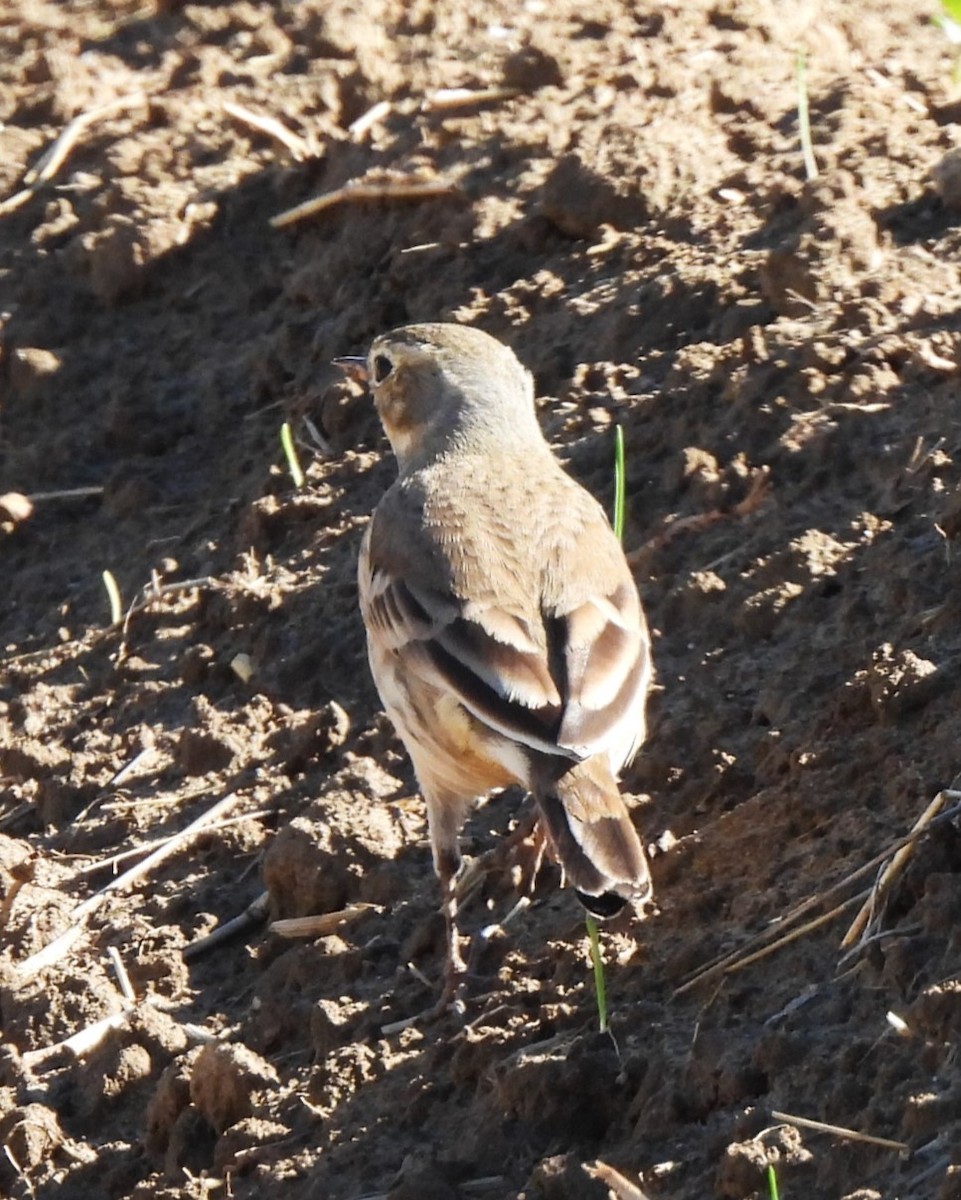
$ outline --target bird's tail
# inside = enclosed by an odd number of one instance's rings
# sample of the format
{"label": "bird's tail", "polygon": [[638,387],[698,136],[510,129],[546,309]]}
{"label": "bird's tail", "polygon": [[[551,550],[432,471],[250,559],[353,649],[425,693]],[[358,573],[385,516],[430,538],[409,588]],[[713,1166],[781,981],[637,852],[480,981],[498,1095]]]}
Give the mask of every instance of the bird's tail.
{"label": "bird's tail", "polygon": [[651,898],[653,889],[646,855],[606,759],[601,755],[572,766],[559,776],[535,790],[535,796],[551,848],[582,903],[592,914],[603,919],[615,916],[628,902],[640,907]]}

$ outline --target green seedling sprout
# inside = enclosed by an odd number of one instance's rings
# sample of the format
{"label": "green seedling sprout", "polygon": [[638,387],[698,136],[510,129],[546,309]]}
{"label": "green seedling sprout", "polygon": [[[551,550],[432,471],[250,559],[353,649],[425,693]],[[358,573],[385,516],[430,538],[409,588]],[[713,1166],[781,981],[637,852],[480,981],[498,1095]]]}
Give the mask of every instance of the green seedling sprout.
{"label": "green seedling sprout", "polygon": [[769,1194],[769,1200],[779,1200],[779,1193],[775,1169],[773,1164],[769,1164],[766,1169],[766,1175]]}
{"label": "green seedling sprout", "polygon": [[608,1031],[608,1013],[606,995],[606,986],[604,964],[601,952],[597,922],[592,915],[587,914],[585,919],[590,942],[590,951],[594,977],[596,999],[599,1021],[599,1029],[602,1034]]}
{"label": "green seedling sprout", "polygon": [[121,623],[123,613],[120,589],[112,572],[105,569],[102,573],[102,579],[109,601],[111,616],[111,625],[115,626]]}
{"label": "green seedling sprout", "polygon": [[286,421],[281,425],[280,437],[289,472],[296,489],[301,489],[305,483],[305,478],[294,443],[290,423]]}
{"label": "green seedling sprout", "polygon": [[[604,965],[600,947],[598,925],[593,916],[589,914],[586,917],[586,925],[590,941],[590,950],[599,1020],[599,1028],[602,1033],[608,1031],[608,1014]],[[615,534],[619,540],[623,539],[626,503],[626,485],[625,454],[623,429],[618,425],[615,429],[614,495],[614,506],[612,526]]]}
{"label": "green seedling sprout", "polygon": [[623,430],[621,426],[615,426],[615,462],[613,530],[619,541],[623,541],[626,501],[626,492],[625,451]]}
{"label": "green seedling sprout", "polygon": [[807,180],[812,180],[818,177],[818,166],[814,155],[811,133],[807,86],[807,70],[806,55],[804,51],[798,50],[796,57],[797,107],[803,161]]}
{"label": "green seedling sprout", "polygon": [[939,28],[954,48],[954,60],[951,73],[951,80],[953,87],[958,88],[961,84],[961,0],[941,0],[941,6],[942,12],[932,17],[932,22]]}

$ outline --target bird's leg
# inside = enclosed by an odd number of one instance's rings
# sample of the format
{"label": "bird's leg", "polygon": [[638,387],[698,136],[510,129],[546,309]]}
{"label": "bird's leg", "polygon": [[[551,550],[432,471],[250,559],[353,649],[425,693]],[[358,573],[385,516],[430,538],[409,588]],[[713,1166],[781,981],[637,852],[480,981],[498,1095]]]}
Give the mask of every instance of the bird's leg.
{"label": "bird's leg", "polygon": [[[533,842],[531,852],[526,864],[526,879],[522,878],[518,888],[521,900],[531,901],[547,848],[547,839],[544,827],[537,819],[537,814],[533,813],[523,839],[517,844],[521,845],[531,836]],[[506,924],[514,914],[512,910],[501,924]]]}
{"label": "bird's leg", "polygon": [[458,879],[461,863],[459,854],[442,853],[436,864],[443,896],[442,906],[445,920],[446,938],[446,950],[443,988],[433,1015],[439,1016],[451,1008],[460,1016],[465,1012],[464,992],[467,973],[467,966],[462,949],[463,938],[457,926],[458,904]]}
{"label": "bird's leg", "polygon": [[[482,928],[472,942],[468,969],[472,970],[492,938],[505,930],[507,926],[529,907],[532,902],[535,885],[547,849],[547,840],[543,827],[537,820],[536,814],[531,814],[530,819],[525,821],[511,836],[514,849],[532,837],[533,843],[528,861],[522,868],[524,874],[519,883],[517,900],[502,919]],[[523,831],[523,837],[515,837]]]}
{"label": "bird's leg", "polygon": [[461,937],[457,923],[459,894],[458,889],[462,861],[458,841],[458,835],[470,806],[472,799],[425,787],[423,791],[427,810],[428,824],[434,868],[440,883],[446,932],[446,950],[443,989],[433,1015],[440,1015],[452,1007],[462,1015],[465,1009],[463,998],[467,969],[461,946]]}

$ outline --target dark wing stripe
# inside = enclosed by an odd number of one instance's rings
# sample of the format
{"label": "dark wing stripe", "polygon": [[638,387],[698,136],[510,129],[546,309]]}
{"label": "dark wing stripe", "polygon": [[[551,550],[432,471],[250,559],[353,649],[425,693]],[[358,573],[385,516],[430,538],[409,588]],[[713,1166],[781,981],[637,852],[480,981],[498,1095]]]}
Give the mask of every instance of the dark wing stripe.
{"label": "dark wing stripe", "polygon": [[559,863],[563,868],[570,884],[578,890],[590,895],[597,895],[605,892],[609,886],[609,878],[597,868],[586,854],[571,830],[562,802],[554,794],[537,797],[537,808],[544,821],[553,853]]}
{"label": "dark wing stripe", "polygon": [[396,646],[411,639],[418,640],[426,639],[433,633],[436,623],[403,581],[394,580],[370,600],[367,607],[366,620],[385,636],[389,645]]}
{"label": "dark wing stripe", "polygon": [[532,708],[540,707],[544,702],[560,706],[561,697],[542,658],[537,654],[524,651],[492,637],[475,622],[460,617],[449,623],[436,637],[444,648],[504,697]]}
{"label": "dark wing stripe", "polygon": [[429,631],[433,625],[433,621],[429,613],[412,591],[403,580],[394,580],[390,589],[396,592],[405,615],[414,627],[419,627]]}
{"label": "dark wing stripe", "polygon": [[570,753],[556,746],[561,716],[561,706],[553,704],[532,708],[507,700],[459,659],[435,639],[420,644],[431,664],[468,710],[482,722],[516,740],[537,748],[563,754]]}

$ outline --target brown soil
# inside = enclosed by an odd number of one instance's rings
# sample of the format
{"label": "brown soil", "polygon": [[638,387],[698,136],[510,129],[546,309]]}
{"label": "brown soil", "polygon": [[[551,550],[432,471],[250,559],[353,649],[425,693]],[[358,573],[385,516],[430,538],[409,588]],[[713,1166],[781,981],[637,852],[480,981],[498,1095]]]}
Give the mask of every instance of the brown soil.
{"label": "brown soil", "polygon": [[[0,1194],[12,1197],[232,1197],[587,1200],[607,1195],[730,1200],[767,1195],[765,1166],[775,1164],[783,1198],[961,1197],[961,834],[949,820],[921,839],[854,954],[838,949],[855,907],[757,963],[675,994],[689,976],[884,850],[961,771],[957,678],[961,661],[961,187],[949,44],[930,21],[934,0],[872,6],[760,0],[617,4],[308,0],[287,4],[0,0],[0,196],[11,196],[70,119],[126,98],[86,126],[60,169],[0,216],[0,494],[100,488],[84,496],[0,500],[0,925]],[[532,906],[479,954],[466,1018],[395,1028],[430,1002],[441,956],[436,893],[414,781],[368,679],[353,574],[361,528],[394,470],[367,400],[329,364],[397,323],[439,318],[474,323],[510,343],[536,376],[544,425],[574,474],[610,504],[613,424],[627,433],[629,546],[654,630],[659,678],[648,745],[624,780],[653,856],[659,910],[603,933],[614,1038],[599,1034],[582,915],[548,868]],[[132,862],[111,855],[182,828],[231,792],[234,822],[201,835],[97,907],[60,958],[34,974],[19,965],[70,927],[74,908]],[[358,177],[415,174],[454,180],[452,196],[345,204],[280,229],[269,218]],[[266,887],[273,920],[371,905],[319,938],[285,940],[261,924],[211,948],[185,949],[250,906]],[[473,855],[495,846],[519,814],[520,797],[504,795],[472,819],[464,844]],[[798,135],[795,53],[805,46],[817,178],[806,182]],[[474,932],[509,910],[517,872],[507,864],[465,913]],[[127,970],[139,1004],[91,1049],[61,1042],[124,1007],[109,949]],[[778,1109],[907,1143],[911,1154],[781,1124]],[[311,421],[325,448],[302,448],[308,486],[294,490],[277,439],[284,418],[307,440]],[[111,629],[103,570],[140,609]],[[243,109],[284,122],[302,156],[251,125]],[[458,106],[431,96],[448,88],[512,90]],[[350,126],[383,99],[393,108],[360,132]],[[825,911],[872,882],[872,873],[812,910]]]}

